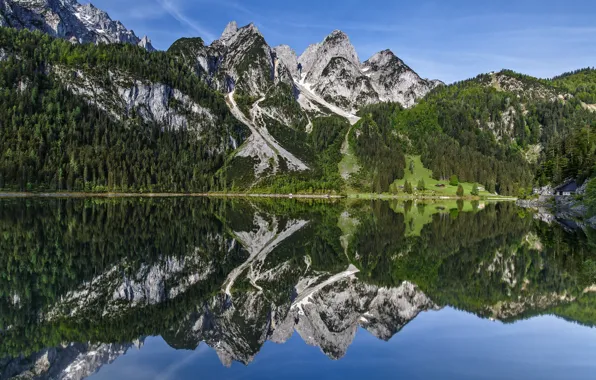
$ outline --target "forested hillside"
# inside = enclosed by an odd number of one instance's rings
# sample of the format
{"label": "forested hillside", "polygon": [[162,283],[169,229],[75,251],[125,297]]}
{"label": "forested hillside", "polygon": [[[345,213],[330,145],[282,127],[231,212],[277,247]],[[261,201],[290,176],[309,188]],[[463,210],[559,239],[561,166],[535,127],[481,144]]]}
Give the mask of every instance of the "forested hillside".
{"label": "forested hillside", "polygon": [[[421,155],[423,164],[432,171],[436,180],[446,180],[455,174],[462,182],[478,182],[484,185],[488,191],[511,195],[515,195],[535,185],[559,182],[566,178],[575,177],[583,181],[595,173],[595,139],[590,136],[596,124],[596,115],[581,99],[551,83],[508,71],[498,73],[481,75],[474,79],[440,87],[432,92],[414,107],[409,109],[387,104],[380,104],[364,107],[359,114],[365,118],[360,122],[362,126],[375,125],[390,125],[391,135],[381,140],[396,146],[392,151],[399,156],[391,161],[404,162],[398,158],[403,153]],[[379,144],[371,140],[367,144],[369,152],[379,152]],[[385,192],[392,181],[385,181],[381,189]],[[367,162],[361,153],[360,160]],[[372,169],[365,165],[369,174]],[[571,83],[576,83],[570,78],[566,78]],[[395,175],[391,178],[401,178]]]}
{"label": "forested hillside", "polygon": [[[304,192],[386,192],[397,189],[396,181],[404,178],[407,156],[420,156],[422,163],[439,182],[457,176],[460,182],[479,183],[489,192],[515,196],[536,185],[557,184],[571,177],[582,182],[595,174],[596,144],[592,131],[596,126],[596,70],[585,69],[548,80],[538,79],[508,71],[481,75],[473,79],[436,88],[409,110],[396,103],[380,103],[359,108],[360,121],[350,128],[347,120],[321,105],[321,113],[302,111],[299,90],[281,82],[284,96],[270,97],[255,105],[266,137],[304,164],[307,170],[288,170],[288,161],[281,159],[257,176],[255,157],[242,153],[255,144],[243,144],[252,134],[247,125],[234,117],[222,93],[212,86],[210,74],[189,66],[193,51],[175,46],[167,52],[150,52],[131,44],[75,44],[37,32],[0,29],[0,189],[15,191],[164,192],[244,191],[293,193]],[[343,178],[338,166],[350,154],[356,173]],[[237,105],[247,116],[255,100],[245,104],[236,96]],[[201,40],[192,49],[203,49]]]}
{"label": "forested hillside", "polygon": [[[12,190],[125,191],[204,191],[218,189],[224,185],[213,175],[222,165],[227,154],[233,150],[229,140],[242,142],[247,129],[231,116],[222,95],[210,89],[193,73],[166,52],[150,53],[136,46],[123,44],[77,45],[39,33],[0,28],[0,46],[5,56],[0,65],[0,188]],[[173,124],[141,115],[152,114],[148,104],[132,107],[124,114],[109,108],[111,94],[104,95],[100,88],[92,88],[90,95],[83,90],[73,91],[74,79],[97,76],[96,81],[107,86],[113,82],[116,73],[124,77],[133,89],[137,80],[154,92],[161,87],[166,95],[165,113],[179,106],[178,114],[189,115],[180,99],[207,109],[212,128],[206,128],[199,122],[176,129]],[[175,90],[186,95],[175,97]],[[67,79],[58,76],[64,72]]]}
{"label": "forested hillside", "polygon": [[540,185],[544,185],[548,183],[558,183],[573,176],[581,182],[590,177],[596,175],[596,139],[594,135],[596,124],[596,70],[588,68],[571,73],[567,73],[555,78],[550,82],[558,89],[574,96],[568,106],[569,114],[582,115],[574,118],[568,128],[557,134],[554,134],[546,146],[543,158],[538,173]]}

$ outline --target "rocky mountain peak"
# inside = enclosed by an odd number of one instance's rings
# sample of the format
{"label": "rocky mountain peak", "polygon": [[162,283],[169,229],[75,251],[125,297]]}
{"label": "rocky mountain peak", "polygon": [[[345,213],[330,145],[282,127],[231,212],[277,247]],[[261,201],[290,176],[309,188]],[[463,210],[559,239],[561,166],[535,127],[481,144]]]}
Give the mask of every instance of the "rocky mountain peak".
{"label": "rocky mountain peak", "polygon": [[300,56],[299,61],[303,68],[303,72],[306,76],[306,81],[313,84],[318,81],[326,67],[330,64],[332,59],[340,58],[349,62],[349,64],[359,67],[360,63],[356,50],[345,33],[336,30],[329,35],[319,44],[309,46],[304,53]]}
{"label": "rocky mountain peak", "polygon": [[236,35],[238,31],[238,26],[236,21],[230,21],[232,22],[228,23],[223,32],[220,38],[220,41],[224,42],[228,41]]}
{"label": "rocky mountain peak", "polygon": [[299,78],[298,62],[298,58],[296,53],[290,46],[286,45],[279,45],[273,49],[273,50],[277,57],[285,66],[289,70],[293,78]]}
{"label": "rocky mountain peak", "polygon": [[223,45],[228,46],[232,44],[237,40],[239,36],[248,36],[253,35],[262,36],[260,32],[256,26],[252,23],[245,26],[239,28],[236,21],[231,21],[226,27],[219,40]]}
{"label": "rocky mountain peak", "polygon": [[55,37],[63,38],[73,42],[86,43],[126,43],[145,46],[150,50],[154,48],[145,41],[142,45],[140,40],[132,30],[128,30],[121,22],[112,20],[107,13],[90,4],[81,5],[75,0],[0,0],[0,26],[7,26],[19,29],[39,30]]}
{"label": "rocky mountain peak", "polygon": [[339,30],[335,30],[329,34],[325,39],[325,41],[348,40],[349,40],[349,38],[343,31]]}
{"label": "rocky mountain peak", "polygon": [[364,63],[364,66],[386,66],[390,64],[395,64],[404,65],[403,61],[396,56],[390,49],[387,49],[377,53]]}
{"label": "rocky mountain peak", "polygon": [[152,43],[148,36],[145,36],[139,41],[138,46],[139,46],[151,52],[156,50],[152,45]]}

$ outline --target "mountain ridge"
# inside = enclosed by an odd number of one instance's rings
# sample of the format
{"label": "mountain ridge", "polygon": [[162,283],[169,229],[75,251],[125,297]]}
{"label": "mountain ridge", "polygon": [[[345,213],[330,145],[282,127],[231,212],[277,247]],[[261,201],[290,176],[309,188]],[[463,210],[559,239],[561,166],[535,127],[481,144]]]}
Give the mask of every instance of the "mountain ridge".
{"label": "mountain ridge", "polygon": [[133,31],[128,29],[119,21],[113,21],[107,13],[97,8],[92,3],[81,5],[75,0],[0,0],[0,26],[8,26],[20,29],[40,30],[53,36],[67,39],[72,42],[81,43],[128,43],[140,46],[149,51],[155,50],[147,36],[141,38],[137,37]]}
{"label": "mountain ridge", "polygon": [[[0,187],[11,190],[40,189],[90,191],[225,191],[298,193],[401,192],[398,182],[406,168],[405,155],[418,156],[437,182],[455,175],[465,182],[478,183],[494,193],[517,195],[535,184],[576,176],[581,181],[591,176],[590,170],[580,170],[583,164],[593,162],[588,149],[570,154],[564,145],[568,135],[581,126],[592,125],[596,100],[589,71],[555,80],[540,80],[508,71],[481,75],[477,78],[448,86],[422,78],[390,50],[380,51],[362,63],[348,36],[337,29],[299,55],[289,45],[271,46],[253,23],[241,27],[230,21],[219,38],[207,46],[200,37],[179,39],[165,52],[148,53],[135,50],[134,45],[151,51],[149,38],[141,39],[94,7],[80,5],[74,0],[0,0],[3,25],[35,30],[33,34],[2,29],[0,60],[7,68],[3,86],[11,93],[33,95],[8,98],[4,101],[17,107],[4,109],[1,122],[10,125],[14,119],[13,110],[22,107],[36,120],[50,115],[58,130],[65,124],[56,108],[43,109],[38,97],[54,94],[50,89],[70,92],[71,117],[77,117],[76,103],[86,103],[85,116],[111,119],[124,135],[131,132],[126,126],[136,125],[141,136],[154,128],[167,134],[179,134],[198,141],[176,141],[180,146],[201,143],[202,148],[191,153],[197,159],[165,164],[167,155],[152,154],[152,162],[161,161],[161,169],[144,167],[149,160],[141,160],[124,170],[114,148],[131,150],[131,157],[138,157],[139,145],[109,145],[97,138],[93,147],[113,156],[115,164],[106,169],[97,161],[90,170],[81,156],[91,142],[75,140],[77,153],[69,152],[69,160],[55,151],[37,150],[42,159],[25,164],[22,157],[30,156],[9,129],[3,129],[3,150],[20,153],[5,157],[0,179]],[[39,132],[25,121],[19,136],[27,136],[25,145],[38,146]],[[43,66],[45,78],[40,78],[32,65],[19,69],[19,61]],[[69,46],[41,35],[41,31],[76,43]],[[44,135],[45,141],[55,142],[57,133]],[[37,55],[28,48],[37,43],[42,54]],[[176,177],[164,169],[179,165]],[[177,154],[188,156],[189,152],[170,146]],[[473,167],[461,164],[461,159],[476,163]],[[51,53],[52,48],[61,51],[61,57]],[[100,135],[88,131],[77,136]],[[155,152],[155,145],[141,148]],[[24,168],[19,175],[13,168]],[[84,125],[94,131],[95,125]]]}

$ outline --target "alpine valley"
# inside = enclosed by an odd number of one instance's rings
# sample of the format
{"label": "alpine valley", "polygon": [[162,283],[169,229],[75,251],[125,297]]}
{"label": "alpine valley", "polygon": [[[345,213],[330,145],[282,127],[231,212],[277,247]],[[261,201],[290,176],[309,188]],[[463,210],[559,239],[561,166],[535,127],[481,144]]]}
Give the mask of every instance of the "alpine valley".
{"label": "alpine valley", "polygon": [[74,0],[0,0],[0,190],[11,191],[134,192],[223,192],[344,194],[349,193],[413,193],[412,179],[419,195],[439,195],[449,181],[476,195],[526,195],[535,187],[559,183],[571,177],[583,184],[595,174],[596,142],[589,137],[596,124],[596,71],[587,68],[552,79],[539,79],[504,70],[450,85],[422,78],[390,50],[379,52],[363,62],[346,34],[337,30],[299,55],[289,46],[271,47],[254,24],[240,27],[232,21],[218,40],[207,46],[201,38],[180,38],[166,51],[155,51],[148,37],[142,38],[92,5],[80,5]]}

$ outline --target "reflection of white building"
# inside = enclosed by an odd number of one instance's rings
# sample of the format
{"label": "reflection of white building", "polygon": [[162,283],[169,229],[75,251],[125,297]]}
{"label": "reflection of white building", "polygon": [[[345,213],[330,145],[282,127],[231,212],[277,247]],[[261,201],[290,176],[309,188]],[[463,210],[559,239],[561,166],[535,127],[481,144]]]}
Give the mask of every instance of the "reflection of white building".
{"label": "reflection of white building", "polygon": [[576,194],[578,188],[577,183],[575,180],[570,180],[561,185],[556,188],[555,189],[555,195],[560,196],[570,196]]}

